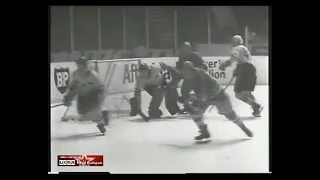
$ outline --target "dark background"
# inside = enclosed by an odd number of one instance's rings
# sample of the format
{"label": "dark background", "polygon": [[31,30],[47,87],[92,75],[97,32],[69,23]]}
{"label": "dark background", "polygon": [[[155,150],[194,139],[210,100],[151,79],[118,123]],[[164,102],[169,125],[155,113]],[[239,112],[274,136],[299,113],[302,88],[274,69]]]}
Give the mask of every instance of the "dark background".
{"label": "dark background", "polygon": [[[215,13],[211,12],[211,6],[185,6],[180,7],[164,6],[148,7],[149,49],[175,49],[174,34],[174,10],[177,10],[177,41],[179,45],[186,40],[196,44],[208,44],[208,22],[207,13],[210,12],[211,43],[216,44],[228,43],[230,35],[238,34],[244,36],[244,28],[247,26],[260,37],[267,37],[268,7],[264,6],[236,6],[231,8],[238,26],[238,30],[232,29],[232,27],[218,27],[215,17]],[[118,7],[114,6],[110,7],[106,6],[100,6],[101,30],[101,49],[127,49],[131,50],[136,47],[141,46],[146,47],[146,6]],[[99,46],[98,43],[98,6],[74,6],[73,11],[73,18],[74,50],[97,50]],[[51,53],[67,52],[71,52],[71,37],[70,26],[71,18],[69,6],[51,6]],[[123,30],[124,8],[125,10],[125,33]],[[124,33],[126,34],[126,45],[123,43]]]}

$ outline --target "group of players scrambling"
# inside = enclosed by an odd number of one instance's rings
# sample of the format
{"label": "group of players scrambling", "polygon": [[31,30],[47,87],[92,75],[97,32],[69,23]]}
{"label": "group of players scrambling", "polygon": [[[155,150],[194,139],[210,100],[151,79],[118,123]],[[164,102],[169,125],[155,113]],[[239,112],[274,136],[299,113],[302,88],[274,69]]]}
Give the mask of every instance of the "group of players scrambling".
{"label": "group of players scrambling", "polygon": [[[247,128],[232,107],[231,101],[228,95],[216,80],[209,75],[206,71],[207,67],[204,61],[197,53],[192,51],[190,43],[184,43],[176,68],[160,62],[160,66],[149,66],[144,63],[140,65],[134,93],[134,97],[130,99],[131,111],[129,116],[141,115],[147,121],[156,118],[161,118],[163,112],[159,109],[164,98],[166,108],[171,115],[186,113],[190,115],[200,131],[200,135],[195,137],[195,141],[208,140],[211,136],[208,130],[207,125],[204,121],[204,113],[209,106],[215,106],[219,113],[236,124],[247,136],[252,137],[253,133]],[[106,130],[104,126],[108,124],[109,119],[107,111],[102,111],[102,107],[104,96],[104,87],[96,72],[88,68],[88,58],[82,57],[76,61],[78,69],[73,72],[71,82],[64,100],[64,104],[68,106],[76,94],[78,98],[77,107],[80,118],[93,120],[97,122],[100,132],[104,134]],[[220,64],[219,70],[224,70],[234,62],[238,63],[232,75],[236,78],[234,89],[236,98],[248,104],[252,107],[254,116],[259,117],[263,108],[255,99],[252,93],[255,87],[257,78],[256,73],[256,69],[251,62],[251,57],[250,53],[246,47],[242,45],[243,43],[242,37],[237,35],[232,38],[233,48],[229,59]],[[148,111],[148,117],[141,112],[141,105],[140,98],[142,89],[152,96]],[[172,80],[168,84],[162,72],[164,69],[171,74]],[[177,91],[178,83],[183,80],[180,97]],[[177,102],[183,103],[184,108],[180,109]],[[192,90],[195,94],[189,94]]]}

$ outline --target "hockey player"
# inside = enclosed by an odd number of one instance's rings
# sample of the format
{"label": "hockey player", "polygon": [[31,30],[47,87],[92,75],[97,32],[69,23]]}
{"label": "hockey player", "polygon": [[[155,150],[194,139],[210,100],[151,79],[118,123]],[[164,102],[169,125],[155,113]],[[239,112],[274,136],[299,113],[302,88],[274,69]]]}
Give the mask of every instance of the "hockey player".
{"label": "hockey player", "polygon": [[[196,52],[192,51],[192,48],[190,43],[189,42],[185,42],[182,47],[181,50],[178,61],[176,64],[176,68],[179,70],[180,70],[184,62],[189,61],[193,63],[195,67],[206,70],[208,68],[201,56]],[[187,84],[183,83],[181,89],[181,93],[188,94],[191,92],[191,87],[187,86],[190,84]],[[168,85],[168,87],[175,88],[176,88],[181,79],[179,78],[171,78],[173,79]],[[184,101],[180,96],[179,102]],[[185,113],[183,109],[180,113]]]}
{"label": "hockey player", "polygon": [[241,36],[235,35],[232,39],[232,43],[233,49],[232,49],[230,58],[222,63],[219,68],[221,70],[225,70],[225,68],[231,66],[232,63],[236,62],[237,66],[233,73],[236,78],[234,89],[236,98],[250,105],[253,110],[252,114],[256,117],[260,117],[260,114],[263,108],[260,104],[256,102],[255,98],[252,93],[255,87],[257,78],[256,73],[256,69],[251,62],[251,55],[248,49],[243,45],[243,40]]}
{"label": "hockey player", "polygon": [[245,132],[247,136],[252,137],[253,135],[251,131],[246,127],[233,109],[231,102],[228,95],[222,89],[215,79],[211,78],[203,69],[195,68],[192,63],[193,62],[186,61],[183,65],[180,72],[173,68],[162,63],[161,64],[162,67],[176,74],[180,74],[184,80],[183,84],[187,83],[195,93],[196,95],[191,96],[188,94],[182,94],[183,98],[187,100],[184,102],[186,108],[191,115],[194,121],[197,125],[200,131],[200,135],[194,138],[195,140],[200,141],[210,138],[210,134],[204,121],[203,117],[206,110],[208,106],[213,105],[217,107],[219,114],[223,115],[236,124]]}
{"label": "hockey player", "polygon": [[153,66],[149,66],[143,62],[139,67],[139,72],[137,78],[134,94],[134,98],[130,99],[131,108],[132,110],[129,116],[134,116],[141,112],[140,105],[141,107],[141,102],[139,102],[141,95],[141,91],[144,90],[152,97],[151,101],[149,105],[149,112],[148,110],[149,117],[144,121],[154,118],[160,118],[163,113],[159,108],[162,102],[164,95],[166,99],[166,107],[169,112],[173,115],[180,111],[180,109],[177,104],[173,102],[171,103],[170,97],[170,93],[172,93],[170,89],[166,89],[166,83],[164,75],[160,72],[163,70],[159,67]]}
{"label": "hockey player", "polygon": [[201,56],[196,52],[192,51],[192,48],[190,43],[189,42],[185,42],[182,47],[181,50],[177,64],[176,68],[179,70],[182,66],[185,61],[189,61],[193,63],[195,67],[201,68],[205,70],[207,70],[207,66]]}
{"label": "hockey player", "polygon": [[107,120],[106,125],[108,122],[107,111],[102,111],[101,107],[104,99],[104,87],[102,82],[95,71],[89,69],[88,64],[89,60],[85,57],[80,57],[82,58],[76,60],[75,62],[77,66],[77,70],[73,71],[71,77],[71,81],[66,94],[64,98],[64,103],[66,106],[70,106],[73,99],[77,94],[77,111],[79,115],[79,120],[85,121],[86,120],[91,120],[97,122],[97,126],[101,133],[106,133],[104,118],[106,122]]}

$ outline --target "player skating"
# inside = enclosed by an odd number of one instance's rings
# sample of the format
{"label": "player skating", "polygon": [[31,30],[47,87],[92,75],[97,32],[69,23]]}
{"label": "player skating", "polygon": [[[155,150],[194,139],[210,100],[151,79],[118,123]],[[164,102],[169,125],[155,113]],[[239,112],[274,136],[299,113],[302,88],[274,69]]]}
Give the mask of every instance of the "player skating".
{"label": "player skating", "polygon": [[248,104],[252,107],[254,116],[259,117],[261,112],[263,108],[260,104],[256,102],[254,95],[252,93],[255,87],[257,78],[256,74],[256,70],[255,66],[251,62],[251,55],[247,47],[243,46],[243,40],[241,36],[235,35],[232,39],[233,48],[231,52],[231,57],[220,65],[219,69],[224,71],[226,67],[232,66],[232,63],[237,62],[237,66],[233,73],[236,78],[234,89],[236,98]]}
{"label": "player skating", "polygon": [[211,136],[208,130],[207,125],[204,121],[204,114],[209,105],[213,105],[217,107],[219,114],[223,115],[236,124],[245,132],[247,136],[252,137],[253,133],[245,126],[239,117],[233,109],[231,102],[228,95],[222,89],[216,80],[211,77],[206,73],[203,69],[195,68],[191,62],[187,61],[183,64],[180,72],[173,67],[171,67],[161,62],[161,67],[169,71],[174,74],[180,74],[184,81],[183,83],[187,83],[190,88],[194,91],[196,95],[182,94],[183,98],[187,100],[184,102],[186,108],[191,115],[194,121],[197,125],[200,131],[200,135],[194,138],[198,141],[209,139]]}
{"label": "player skating", "polygon": [[154,118],[160,118],[163,113],[159,108],[163,100],[164,96],[166,100],[166,107],[172,116],[181,110],[177,104],[171,101],[170,97],[172,97],[176,94],[171,95],[172,91],[166,88],[166,83],[164,75],[161,73],[162,69],[156,66],[149,66],[143,62],[139,67],[139,72],[137,76],[137,79],[134,93],[134,97],[130,99],[131,109],[130,116],[135,116],[141,113],[141,108],[140,110],[141,104],[140,100],[141,95],[141,91],[144,90],[151,96],[152,96],[151,101],[149,105],[149,112],[148,110],[149,117],[144,117],[145,121]]}
{"label": "player skating", "polygon": [[207,70],[207,66],[202,58],[197,52],[193,51],[192,50],[191,44],[189,42],[185,42],[182,47],[180,52],[178,61],[176,65],[176,67],[178,70],[182,68],[183,64],[185,61],[189,61],[192,62],[195,67],[200,68],[206,70]]}
{"label": "player skating", "polygon": [[[192,50],[191,44],[189,42],[185,42],[182,46],[179,56],[178,61],[176,64],[177,71],[181,69],[184,62],[188,61],[192,62],[195,67],[202,69],[207,70],[208,67],[207,66],[202,58],[197,52],[193,51]],[[174,75],[172,75],[172,80],[169,84],[168,82],[168,87],[172,88],[176,88],[178,84],[181,80],[182,79],[178,77],[174,77]],[[183,83],[182,86],[183,86],[181,89],[181,94],[189,94],[191,91],[191,87],[187,86],[190,84],[187,84]],[[185,112],[184,109],[180,112],[183,113]],[[185,100],[183,100],[183,99],[179,99],[180,102]]]}
{"label": "player skating", "polygon": [[64,105],[70,106],[73,99],[77,94],[77,111],[79,115],[79,120],[81,121],[91,120],[97,123],[97,126],[101,133],[105,134],[106,130],[104,125],[108,123],[108,118],[107,111],[102,111],[102,106],[104,98],[104,87],[102,82],[95,71],[89,69],[88,64],[89,60],[85,57],[81,57],[75,61],[77,66],[77,70],[73,71],[71,77],[71,81],[66,94],[64,98]]}

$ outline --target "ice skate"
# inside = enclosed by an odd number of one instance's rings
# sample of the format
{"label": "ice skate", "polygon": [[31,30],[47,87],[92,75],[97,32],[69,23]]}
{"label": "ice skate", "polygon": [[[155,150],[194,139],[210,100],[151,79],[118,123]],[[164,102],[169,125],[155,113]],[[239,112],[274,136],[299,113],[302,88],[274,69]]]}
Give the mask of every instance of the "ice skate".
{"label": "ice skate", "polygon": [[150,109],[149,113],[149,117],[148,117],[144,120],[147,122],[151,119],[160,119],[163,114],[161,110],[158,109],[157,111],[151,111]]}
{"label": "ice skate", "polygon": [[98,124],[97,126],[101,133],[104,135],[106,131],[106,127],[105,129],[104,124]]}
{"label": "ice skate", "polygon": [[61,117],[61,122],[66,122],[70,120],[70,119],[65,117]]}
{"label": "ice skate", "polygon": [[183,115],[188,114],[188,112],[186,108],[181,109],[178,113],[179,114]]}
{"label": "ice skate", "polygon": [[152,119],[159,119],[162,117],[159,115],[149,115],[148,117],[144,118],[143,118],[145,122],[148,122]]}
{"label": "ice skate", "polygon": [[143,120],[146,122],[150,122],[148,121],[152,118],[149,116],[145,116],[147,117],[143,117]]}
{"label": "ice skate", "polygon": [[257,105],[253,108],[253,111],[252,115],[256,117],[261,117],[260,113],[262,112],[263,108],[261,105]]}
{"label": "ice skate", "polygon": [[207,142],[211,141],[211,136],[207,129],[207,125],[205,125],[200,129],[199,133],[200,131],[200,135],[195,137],[196,138],[194,138],[196,142],[201,142],[199,143],[203,142]]}
{"label": "ice skate", "polygon": [[148,122],[150,118],[148,117],[140,110],[138,114],[140,115],[145,122]]}

